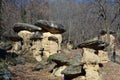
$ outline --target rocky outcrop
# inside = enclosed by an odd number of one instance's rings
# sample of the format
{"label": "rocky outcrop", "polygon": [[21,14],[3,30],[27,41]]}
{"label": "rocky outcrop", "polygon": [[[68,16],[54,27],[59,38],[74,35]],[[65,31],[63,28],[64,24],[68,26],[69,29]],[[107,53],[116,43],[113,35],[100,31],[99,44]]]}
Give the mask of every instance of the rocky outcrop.
{"label": "rocky outcrop", "polygon": [[45,58],[47,58],[51,55],[61,51],[61,47],[62,37],[61,33],[65,32],[65,30],[61,24],[56,23],[44,20],[40,20],[36,22],[35,25],[33,25],[25,23],[18,23],[14,24],[13,30],[18,33],[16,34],[23,39],[21,40],[23,41],[18,41],[15,43],[13,49],[12,47],[12,51],[17,53],[22,54],[20,53],[25,54],[27,52],[32,53],[34,58],[38,61],[40,62],[41,61]]}
{"label": "rocky outcrop", "polygon": [[82,55],[82,51],[78,53],[75,53],[71,56],[70,54],[64,53],[58,53],[54,54],[49,57],[49,60],[56,63],[57,64],[55,68],[53,68],[53,70],[52,74],[56,76],[63,76],[61,75],[70,76],[68,77],[73,76],[79,75],[82,71],[82,65],[81,61]]}
{"label": "rocky outcrop", "polygon": [[83,50],[83,56],[81,62],[84,63],[83,68],[84,69],[86,74],[85,75],[86,80],[101,80],[101,79],[99,71],[100,66],[98,65],[101,63],[105,63],[109,61],[108,54],[104,49],[108,46],[107,42],[102,39],[97,38],[93,38],[95,39],[88,40],[82,43],[77,46],[78,48],[82,48]]}

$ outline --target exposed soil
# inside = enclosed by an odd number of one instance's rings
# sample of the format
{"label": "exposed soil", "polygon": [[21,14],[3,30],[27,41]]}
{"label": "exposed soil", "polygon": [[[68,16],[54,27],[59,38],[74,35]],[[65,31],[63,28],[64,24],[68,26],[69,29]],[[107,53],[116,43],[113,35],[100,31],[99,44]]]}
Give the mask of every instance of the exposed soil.
{"label": "exposed soil", "polygon": [[102,65],[104,66],[101,68],[100,69],[100,73],[102,77],[102,80],[120,80],[120,64],[117,64],[113,62],[109,62]]}
{"label": "exposed soil", "polygon": [[47,70],[33,71],[32,70],[33,66],[34,68],[34,64],[30,63],[26,63],[25,65],[21,65],[13,66],[9,68],[12,73],[12,78],[10,79],[15,80],[61,80],[61,77],[57,77],[51,76],[51,75]]}

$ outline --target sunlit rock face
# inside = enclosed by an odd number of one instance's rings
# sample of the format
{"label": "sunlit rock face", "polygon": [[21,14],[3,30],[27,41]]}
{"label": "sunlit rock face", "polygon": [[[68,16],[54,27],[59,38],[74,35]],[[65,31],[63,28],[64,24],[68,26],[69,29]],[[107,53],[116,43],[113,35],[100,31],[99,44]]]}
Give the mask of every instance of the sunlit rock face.
{"label": "sunlit rock face", "polygon": [[84,64],[84,66],[83,67],[86,73],[85,75],[86,79],[87,80],[102,80],[100,79],[99,70],[99,65],[98,64],[100,63],[100,59],[98,55],[96,54],[94,49],[84,48],[83,49],[83,54],[82,61]]}
{"label": "sunlit rock face", "polygon": [[[115,38],[111,33],[110,36],[110,46],[111,50],[113,50],[115,46]],[[107,34],[103,35],[102,34],[101,39],[102,41],[107,42],[108,41],[107,38]]]}
{"label": "sunlit rock face", "polygon": [[84,51],[82,61],[84,63],[92,63],[90,64],[95,63],[96,64],[97,62],[97,65],[100,61],[100,60],[97,54],[95,54],[95,50],[87,48],[83,48]]}
{"label": "sunlit rock face", "polygon": [[61,50],[61,49],[62,35],[60,34],[52,34],[49,32],[45,32],[47,33],[43,33],[43,38],[41,42],[42,44],[43,49],[44,47],[44,52],[43,50],[44,55],[46,55],[48,57],[53,54],[56,53]]}
{"label": "sunlit rock face", "polygon": [[100,60],[100,63],[107,63],[109,61],[108,54],[106,51],[100,50],[98,52],[98,56]]}

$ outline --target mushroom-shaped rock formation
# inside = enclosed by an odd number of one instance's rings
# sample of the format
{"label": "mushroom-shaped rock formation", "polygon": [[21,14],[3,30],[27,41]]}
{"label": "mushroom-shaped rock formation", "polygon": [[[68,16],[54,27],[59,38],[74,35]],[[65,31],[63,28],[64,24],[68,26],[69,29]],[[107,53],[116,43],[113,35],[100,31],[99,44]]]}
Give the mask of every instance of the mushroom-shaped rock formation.
{"label": "mushroom-shaped rock formation", "polygon": [[63,33],[65,32],[65,30],[63,26],[63,25],[50,21],[44,20],[38,20],[35,24],[35,25],[40,27],[44,30],[48,32],[51,32],[53,34],[57,34],[60,33],[58,34]]}
{"label": "mushroom-shaped rock formation", "polygon": [[96,38],[89,40],[82,43],[77,46],[79,48],[83,48],[84,47],[93,49],[98,50],[102,50],[109,45],[105,42],[101,41]]}
{"label": "mushroom-shaped rock formation", "polygon": [[18,32],[24,30],[31,31],[29,32],[41,31],[41,28],[34,25],[32,25],[25,23],[16,23],[15,25],[14,23],[14,28],[12,29],[16,32]]}

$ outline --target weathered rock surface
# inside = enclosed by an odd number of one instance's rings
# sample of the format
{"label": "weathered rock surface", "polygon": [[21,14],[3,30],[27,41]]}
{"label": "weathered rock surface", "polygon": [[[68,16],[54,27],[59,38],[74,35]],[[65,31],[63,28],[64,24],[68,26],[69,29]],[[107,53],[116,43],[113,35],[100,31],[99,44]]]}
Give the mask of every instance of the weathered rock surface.
{"label": "weathered rock surface", "polygon": [[83,67],[79,65],[77,66],[69,66],[62,71],[62,74],[67,75],[76,75],[81,73],[82,68]]}
{"label": "weathered rock surface", "polygon": [[31,69],[34,71],[38,71],[42,69],[47,69],[49,72],[53,70],[53,69],[56,65],[56,63],[50,62],[51,63],[44,61],[39,62],[41,63],[35,64],[37,65],[33,67],[35,68]]}
{"label": "weathered rock surface", "polygon": [[42,69],[48,64],[50,63],[47,62],[41,62],[37,64],[32,70],[34,71],[38,71]]}
{"label": "weathered rock surface", "polygon": [[50,36],[49,38],[48,36],[48,40],[51,40],[56,42],[57,44],[58,42],[58,38],[54,36]]}
{"label": "weathered rock surface", "polygon": [[[109,43],[111,52],[114,52],[115,44],[115,37],[114,36],[110,34],[110,45]],[[107,39],[107,34],[103,35],[101,35],[101,39],[102,41],[107,43],[108,42]]]}
{"label": "weathered rock surface", "polygon": [[[50,62],[51,61],[52,61],[56,63],[57,63],[57,65],[55,69],[54,67],[52,74],[56,75],[57,76],[62,76],[62,74],[67,75],[65,76],[70,76],[70,75],[74,76],[78,75],[77,76],[81,73],[82,66],[83,64],[81,62],[82,56],[82,52],[78,52],[80,53],[76,53],[72,54],[72,56],[68,53],[69,54],[65,53],[57,53],[52,55],[48,58]],[[80,70],[77,70],[78,69]]]}
{"label": "weathered rock surface", "polygon": [[77,65],[75,66],[79,65],[82,65],[82,62],[81,61],[83,56],[81,52],[76,54],[75,55],[73,58],[69,59],[69,65],[75,65],[73,66]]}
{"label": "weathered rock surface", "polygon": [[109,61],[108,54],[107,52],[102,50],[98,50],[98,56],[100,60],[100,63],[105,63]]}
{"label": "weathered rock surface", "polygon": [[52,60],[52,61],[57,63],[59,65],[75,65],[73,66],[78,65],[82,65],[81,61],[83,56],[82,55],[82,51],[78,52],[80,53],[72,53],[72,55],[71,55],[68,53],[63,53],[65,52],[58,53],[51,55],[48,59]]}
{"label": "weathered rock surface", "polygon": [[[43,53],[45,56],[49,57],[50,55],[54,54],[61,50],[62,35],[61,34],[51,34],[50,32],[45,32],[45,33],[43,33],[43,39],[41,41],[42,46],[44,49]],[[53,38],[53,36],[57,38],[57,42],[50,38]],[[51,36],[52,36],[52,37]],[[49,40],[50,39],[50,40]]]}
{"label": "weathered rock surface", "polygon": [[35,32],[36,31],[41,31],[41,28],[34,25],[32,25],[25,23],[16,23],[15,25],[14,23],[14,28],[12,29],[16,32],[18,32],[24,30]]}
{"label": "weathered rock surface", "polygon": [[107,45],[108,47],[108,44],[102,41],[98,40],[98,38],[94,38],[94,39],[86,41],[82,43],[77,46],[79,48],[84,48],[82,47],[94,49],[97,50],[103,50]]}
{"label": "weathered rock surface", "polygon": [[91,69],[87,69],[85,70],[86,72],[86,80],[101,80],[100,76],[98,72]]}
{"label": "weathered rock surface", "polygon": [[41,33],[39,32],[35,32],[30,38],[30,40],[41,40],[43,38]]}
{"label": "weathered rock surface", "polygon": [[[86,80],[101,80],[100,77],[98,70],[99,72],[99,65],[98,65],[100,62],[102,58],[97,55],[100,54],[102,54],[102,51],[101,53],[97,52],[96,51],[96,50],[88,48],[83,48],[83,50],[84,54],[83,52],[82,62],[84,63],[83,68],[85,70],[86,74],[85,73]],[[100,55],[100,56],[101,56],[102,55]]]}
{"label": "weathered rock surface", "polygon": [[35,24],[35,25],[40,27],[45,30],[45,31],[50,32],[54,34],[60,33],[64,33],[65,31],[64,27],[63,26],[63,25],[50,21],[44,20],[38,20]]}
{"label": "weathered rock surface", "polygon": [[86,75],[86,80],[101,80],[99,73],[99,65],[97,64],[85,64],[83,68],[85,69],[86,74],[85,77]]}
{"label": "weathered rock surface", "polygon": [[42,59],[42,53],[43,49],[41,43],[41,42],[42,41],[38,40],[32,43],[32,47],[30,48],[32,53],[33,53],[33,57],[38,61],[41,61]]}
{"label": "weathered rock surface", "polygon": [[15,42],[13,45],[12,50],[10,51],[17,53],[18,53],[18,50],[19,52],[22,48],[22,43],[20,42]]}
{"label": "weathered rock surface", "polygon": [[0,49],[3,49],[8,50],[12,49],[12,42],[0,42]]}
{"label": "weathered rock surface", "polygon": [[58,67],[53,70],[52,75],[58,76],[62,76],[61,72],[62,74],[62,71],[68,66],[63,65],[63,66]]}
{"label": "weathered rock surface", "polygon": [[95,50],[87,48],[83,48],[84,51],[82,59],[82,62],[86,64],[87,63],[91,63],[91,64],[95,63],[95,64],[100,62],[100,60],[97,54],[95,54]]}
{"label": "weathered rock surface", "polygon": [[69,64],[69,57],[68,59],[67,55],[61,53],[57,53],[52,55],[48,58],[55,62],[59,65],[64,65],[67,64],[65,65]]}
{"label": "weathered rock surface", "polygon": [[26,62],[25,58],[20,56],[19,56],[15,58],[16,62],[16,64],[20,64],[24,65]]}

